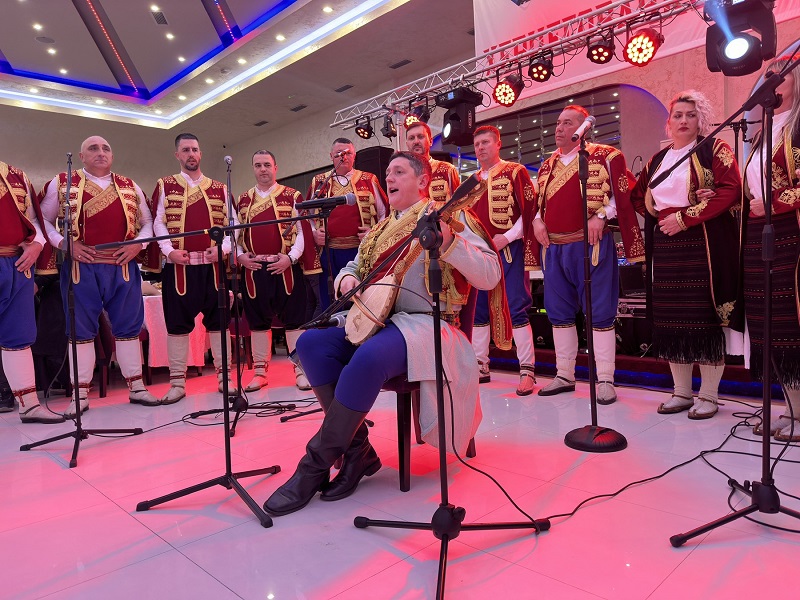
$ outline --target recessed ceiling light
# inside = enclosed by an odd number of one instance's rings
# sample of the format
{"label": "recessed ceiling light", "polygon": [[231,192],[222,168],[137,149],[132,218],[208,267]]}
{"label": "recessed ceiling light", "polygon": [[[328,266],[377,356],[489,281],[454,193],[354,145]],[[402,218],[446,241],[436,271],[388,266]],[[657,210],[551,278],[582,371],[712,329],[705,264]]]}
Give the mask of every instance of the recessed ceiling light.
{"label": "recessed ceiling light", "polygon": [[39,92],[38,88],[32,87],[29,89],[30,93],[37,94]]}
{"label": "recessed ceiling light", "polygon": [[279,41],[285,41],[286,38],[285,37],[283,34],[280,34],[276,35],[276,40]]}
{"label": "recessed ceiling light", "polygon": [[103,105],[105,103],[104,100],[100,99],[96,99],[95,102],[95,103],[99,105]]}
{"label": "recessed ceiling light", "polygon": [[167,33],[166,36],[167,39],[170,40],[174,39],[175,35],[171,33]]}
{"label": "recessed ceiling light", "polygon": [[162,110],[158,109],[154,110],[155,114],[160,115],[162,114]]}
{"label": "recessed ceiling light", "polygon": [[498,125],[498,129],[502,130],[503,126],[502,125]]}
{"label": "recessed ceiling light", "polygon": [[614,116],[616,117],[615,118],[619,119],[620,117],[620,115],[618,114]]}
{"label": "recessed ceiling light", "polygon": [[36,31],[40,31],[44,28],[43,27],[42,25],[38,23],[35,23],[34,22],[33,27]]}
{"label": "recessed ceiling light", "polygon": [[333,8],[329,6],[325,6],[324,8],[323,6],[323,12],[327,13],[331,13],[333,12]]}
{"label": "recessed ceiling light", "polygon": [[238,64],[242,65],[247,64],[247,60],[243,58],[240,58],[237,60]]}
{"label": "recessed ceiling light", "polygon": [[574,101],[573,97],[572,99],[571,97],[568,101],[569,103],[573,103]]}
{"label": "recessed ceiling light", "polygon": [[154,4],[150,6],[150,10],[153,12],[157,12],[160,10],[158,6]]}
{"label": "recessed ceiling light", "polygon": [[64,68],[59,69],[59,71],[62,75],[66,75],[68,72],[68,70]]}
{"label": "recessed ceiling light", "polygon": [[178,98],[179,100],[184,101],[187,99],[185,95],[179,95]]}
{"label": "recessed ceiling light", "polygon": [[205,81],[208,84],[212,84],[214,83],[214,79],[210,78],[206,78]]}
{"label": "recessed ceiling light", "polygon": [[181,56],[178,56],[178,61],[182,63],[186,61],[185,57]]}
{"label": "recessed ceiling light", "polygon": [[47,52],[52,55],[55,55],[57,51],[53,48],[48,48]]}
{"label": "recessed ceiling light", "polygon": [[617,97],[620,95],[616,92],[615,91],[612,95],[614,96],[612,97]]}

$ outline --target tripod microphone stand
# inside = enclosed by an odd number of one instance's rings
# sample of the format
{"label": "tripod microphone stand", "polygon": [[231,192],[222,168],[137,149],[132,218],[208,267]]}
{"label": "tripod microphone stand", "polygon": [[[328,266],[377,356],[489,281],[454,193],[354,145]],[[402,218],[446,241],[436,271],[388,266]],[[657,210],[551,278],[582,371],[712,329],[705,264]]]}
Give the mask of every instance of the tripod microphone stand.
{"label": "tripod microphone stand", "polygon": [[[398,253],[417,238],[423,249],[427,250],[430,261],[428,274],[429,288],[433,298],[433,331],[436,378],[440,491],[440,503],[429,523],[376,520],[361,516],[355,517],[354,524],[356,528],[379,527],[432,531],[435,537],[441,541],[436,599],[444,598],[449,541],[455,539],[464,530],[532,529],[537,533],[550,529],[550,522],[546,519],[536,519],[532,522],[469,524],[463,524],[466,514],[466,510],[451,503],[449,497],[447,473],[445,411],[440,307],[439,300],[442,289],[442,273],[439,261],[442,238],[439,221],[441,213],[471,190],[478,182],[474,175],[458,188],[445,206],[422,217],[414,231],[398,249]],[[370,280],[366,279],[350,291],[361,289]],[[373,269],[373,273],[381,271],[379,267]]]}
{"label": "tripod microphone stand", "polygon": [[793,60],[788,63],[781,73],[768,72],[763,83],[748,100],[723,126],[740,114],[761,105],[765,114],[765,128],[762,137],[766,152],[765,168],[763,173],[765,221],[762,236],[762,259],[764,263],[764,300],[762,401],[762,470],[760,483],[746,481],[742,484],[732,478],[728,480],[728,486],[751,497],[751,503],[743,508],[688,532],[672,536],[669,541],[673,547],[680,547],[688,540],[755,512],[770,514],[782,513],[800,520],[800,512],[781,506],[780,496],[771,473],[770,439],[772,363],[772,272],[775,236],[772,221],[772,136],[774,109],[780,105],[780,99],[776,91],[788,74],[800,64],[800,60]]}
{"label": "tripod microphone stand", "polygon": [[68,270],[67,305],[69,324],[70,349],[72,362],[73,392],[73,398],[76,408],[75,427],[74,431],[29,444],[22,445],[19,451],[26,451],[39,446],[70,437],[74,438],[73,450],[69,464],[70,469],[76,467],[80,442],[90,435],[122,434],[139,435],[143,433],[142,428],[124,429],[83,429],[80,403],[75,315],[75,307],[74,284],[71,272],[73,257],[73,242],[71,202],[72,160],[72,153],[67,153],[66,189],[65,193],[64,218],[65,261],[60,268]]}
{"label": "tripod microphone stand", "polygon": [[564,439],[565,445],[573,449],[581,451],[602,453],[620,451],[627,447],[627,440],[623,435],[610,428],[598,426],[596,389],[596,371],[593,332],[590,250],[588,224],[588,203],[587,186],[589,174],[588,155],[584,133],[580,138],[579,163],[579,175],[581,188],[583,212],[584,277],[585,293],[585,324],[587,343],[589,379],[589,388],[591,411],[591,424],[568,432]]}
{"label": "tripod microphone stand", "polygon": [[[230,404],[227,400],[229,391],[228,386],[229,374],[227,344],[223,343],[221,349],[223,384],[223,404],[225,465],[226,469],[224,474],[206,481],[151,500],[140,502],[135,509],[140,512],[146,511],[154,506],[218,485],[234,490],[251,510],[264,528],[272,527],[272,520],[252,498],[237,479],[265,474],[275,474],[281,471],[280,465],[237,473],[232,473],[230,413]],[[226,232],[253,227],[270,225],[307,219],[312,217],[302,216],[285,219],[281,219],[223,227],[213,227],[209,229],[153,237],[147,240],[139,240],[138,243],[148,242],[202,235],[207,235],[216,243],[218,263],[220,267],[218,271],[218,306],[220,318],[219,329],[221,336],[227,335],[229,316],[229,297],[224,269],[225,262],[222,246]],[[112,248],[129,244],[134,242],[115,243],[98,245],[98,249]]]}

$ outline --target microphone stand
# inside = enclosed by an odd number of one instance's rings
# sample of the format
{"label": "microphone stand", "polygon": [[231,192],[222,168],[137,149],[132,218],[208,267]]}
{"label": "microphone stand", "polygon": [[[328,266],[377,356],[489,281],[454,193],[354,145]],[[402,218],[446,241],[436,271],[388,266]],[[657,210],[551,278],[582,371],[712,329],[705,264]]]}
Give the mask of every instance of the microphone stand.
{"label": "microphone stand", "polygon": [[738,115],[759,105],[763,107],[766,118],[764,135],[760,136],[765,144],[766,154],[764,180],[767,192],[764,199],[765,219],[762,236],[762,259],[764,263],[764,306],[762,401],[762,470],[760,483],[745,480],[743,484],[731,478],[727,484],[734,490],[738,490],[751,498],[750,504],[723,517],[687,532],[672,536],[669,541],[673,547],[679,547],[690,539],[755,512],[770,514],[782,513],[800,520],[800,512],[781,506],[780,496],[775,484],[770,466],[771,438],[770,434],[771,412],[772,353],[772,267],[774,259],[774,229],[772,223],[772,136],[774,109],[780,105],[780,99],[775,90],[785,81],[786,75],[800,65],[800,60],[794,60],[785,66],[781,73],[769,73],[762,84],[736,113],[722,125],[726,125]]}
{"label": "microphone stand", "polygon": [[[370,519],[362,516],[355,517],[354,524],[356,528],[378,527],[432,531],[435,537],[441,541],[436,596],[437,600],[444,598],[449,541],[457,538],[462,530],[533,529],[536,534],[550,529],[549,519],[535,519],[531,522],[483,523],[463,524],[466,514],[466,510],[451,503],[449,497],[447,471],[446,436],[440,304],[439,300],[442,289],[442,273],[439,261],[442,238],[440,227],[440,216],[448,207],[468,193],[478,182],[474,174],[458,188],[451,198],[441,209],[432,211],[421,218],[413,232],[393,254],[399,253],[416,238],[430,259],[428,268],[429,288],[433,298],[433,328],[436,377],[440,492],[440,503],[429,522],[412,522]],[[363,288],[370,280],[369,276],[351,291]],[[381,270],[377,267],[371,271],[370,275]],[[382,265],[392,258],[388,256]],[[464,190],[459,196],[457,190]]]}
{"label": "microphone stand", "polygon": [[[230,396],[224,395],[232,405],[235,415],[230,430],[230,437],[234,437],[237,425],[241,414],[249,408],[248,402],[242,388],[242,372],[240,347],[241,339],[239,318],[236,318],[233,323],[234,327],[236,378],[237,387],[234,394]],[[238,302],[239,292],[239,273],[236,248],[237,248],[235,230],[230,230],[231,251],[229,261],[231,272],[231,287],[234,305]],[[234,222],[234,216],[233,195],[231,191],[231,166],[230,157],[225,157],[227,168],[227,196],[228,218],[229,225]],[[222,343],[227,349],[227,341],[223,336]],[[225,263],[220,263],[221,267]]]}
{"label": "microphone stand", "polygon": [[[236,473],[232,471],[230,415],[230,405],[228,401],[228,367],[227,344],[221,344],[223,387],[223,406],[224,426],[225,473],[220,476],[157,498],[138,503],[136,508],[137,512],[147,511],[154,506],[218,485],[234,490],[250,509],[258,519],[263,528],[272,527],[273,521],[253,499],[239,482],[239,478],[278,473],[282,470],[278,465],[265,468]],[[144,240],[104,244],[95,246],[99,249],[115,248],[124,245],[203,235],[209,235],[212,240],[216,242],[218,262],[220,267],[218,275],[218,288],[219,329],[221,336],[227,335],[229,316],[229,299],[226,276],[223,270],[225,263],[222,246],[225,237],[225,233],[247,228],[310,219],[312,215],[222,227],[158,236]]]}
{"label": "microphone stand", "polygon": [[589,172],[588,158],[589,154],[586,148],[585,134],[580,139],[579,162],[579,175],[581,188],[583,215],[584,283],[585,289],[585,324],[587,343],[589,379],[589,389],[591,412],[591,424],[571,431],[565,435],[564,442],[567,447],[580,451],[602,453],[620,451],[627,447],[627,440],[623,435],[610,428],[598,426],[596,390],[596,371],[593,335],[593,319],[591,287],[592,282],[588,222],[588,198],[587,187]]}
{"label": "microphone stand", "polygon": [[66,258],[61,268],[68,268],[67,307],[69,318],[70,351],[72,360],[73,398],[76,407],[75,430],[70,432],[52,437],[36,442],[20,446],[20,451],[27,451],[35,447],[70,437],[74,438],[73,450],[69,464],[70,469],[76,467],[80,441],[87,439],[89,435],[124,434],[140,435],[144,432],[141,428],[125,429],[84,429],[82,425],[79,390],[77,346],[76,334],[74,284],[71,272],[73,257],[73,243],[71,201],[70,203],[72,172],[72,153],[67,153],[66,187],[64,213],[64,234]]}
{"label": "microphone stand", "polygon": [[[321,211],[320,214],[323,220],[324,238],[323,251],[326,257],[328,275],[326,282],[328,297],[332,304],[332,300],[334,295],[333,284],[335,277],[333,273],[332,260],[330,252],[330,239],[328,227],[328,219],[333,209],[329,211]],[[314,192],[311,199],[315,199],[320,198],[322,191],[328,184],[335,174],[337,178],[336,170],[343,164],[344,156],[339,156],[340,160]]]}

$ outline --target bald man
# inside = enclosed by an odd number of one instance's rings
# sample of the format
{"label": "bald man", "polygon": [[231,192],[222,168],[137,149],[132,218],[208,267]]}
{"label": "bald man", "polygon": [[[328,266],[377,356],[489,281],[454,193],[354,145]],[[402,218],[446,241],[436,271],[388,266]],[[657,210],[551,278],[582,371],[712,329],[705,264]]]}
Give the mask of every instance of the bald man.
{"label": "bald man", "polygon": [[134,258],[143,248],[143,244],[131,244],[111,250],[96,250],[97,244],[140,239],[152,237],[152,217],[141,189],[133,180],[112,172],[113,153],[109,143],[101,136],[91,136],[82,143],[80,153],[83,169],[59,174],[46,184],[42,192],[41,206],[46,234],[52,246],[64,251],[68,243],[57,225],[57,218],[64,218],[68,177],[70,186],[69,198],[72,240],[72,258],[62,265],[60,280],[67,321],[67,335],[70,336],[70,319],[66,298],[70,277],[74,285],[78,379],[79,405],[73,399],[65,415],[71,418],[89,408],[88,393],[95,364],[94,339],[98,335],[100,313],[107,310],[116,344],[117,361],[129,387],[130,403],[154,406],[160,403],[143,385],[139,337],[144,317],[140,272]]}

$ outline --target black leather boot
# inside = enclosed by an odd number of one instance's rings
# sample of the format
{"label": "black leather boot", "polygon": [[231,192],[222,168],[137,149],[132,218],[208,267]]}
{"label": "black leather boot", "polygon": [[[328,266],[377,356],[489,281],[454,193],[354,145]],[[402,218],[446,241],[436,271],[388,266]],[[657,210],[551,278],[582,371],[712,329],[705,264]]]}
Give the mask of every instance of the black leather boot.
{"label": "black leather boot", "polygon": [[368,440],[368,426],[362,422],[343,458],[343,464],[337,475],[323,490],[320,499],[326,501],[334,501],[342,499],[352,494],[363,477],[372,475],[378,472],[382,465],[380,459]]}
{"label": "black leather boot", "polygon": [[366,413],[351,410],[334,399],[326,412],[321,428],[307,444],[305,456],[301,459],[294,474],[286,483],[276,490],[264,504],[264,510],[273,515],[280,516],[294,512],[306,506],[329,477],[330,469],[336,459],[348,449],[356,432],[363,423]]}

